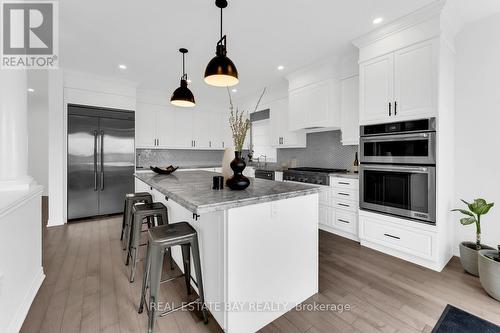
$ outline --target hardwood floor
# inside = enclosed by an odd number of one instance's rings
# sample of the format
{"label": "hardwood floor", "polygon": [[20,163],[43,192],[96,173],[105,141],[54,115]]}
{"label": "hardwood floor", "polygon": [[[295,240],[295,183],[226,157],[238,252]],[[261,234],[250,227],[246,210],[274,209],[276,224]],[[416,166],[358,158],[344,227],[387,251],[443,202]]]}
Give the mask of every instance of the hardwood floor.
{"label": "hardwood floor", "polygon": [[[349,311],[302,311],[292,310],[261,330],[262,333],[275,332],[291,333],[306,332],[310,333],[327,332],[430,332],[448,303],[500,325],[500,303],[487,296],[481,287],[478,279],[463,272],[458,259],[454,258],[440,274],[363,247],[356,243],[321,231],[319,255],[320,260],[319,293],[307,300],[306,304],[347,304],[351,307]],[[147,316],[137,314],[136,308],[139,298],[142,267],[139,263],[138,279],[132,285],[128,281],[128,268],[124,264],[124,257],[119,240],[121,216],[87,221],[49,229],[43,228],[43,267],[47,276],[31,307],[21,332],[146,332]],[[198,313],[177,312],[158,320],[158,332],[223,332],[213,318],[205,326]],[[179,302],[186,299],[183,279],[162,285],[162,299]]]}

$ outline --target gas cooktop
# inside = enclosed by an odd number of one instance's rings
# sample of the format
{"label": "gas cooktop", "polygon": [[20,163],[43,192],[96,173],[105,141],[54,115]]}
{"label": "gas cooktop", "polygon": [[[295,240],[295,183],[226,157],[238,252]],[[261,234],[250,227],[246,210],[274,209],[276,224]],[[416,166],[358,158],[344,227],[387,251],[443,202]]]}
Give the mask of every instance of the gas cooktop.
{"label": "gas cooktop", "polygon": [[299,167],[295,168],[290,168],[287,170],[298,171],[312,172],[325,173],[347,173],[347,170],[345,169],[335,169],[325,168],[305,167]]}

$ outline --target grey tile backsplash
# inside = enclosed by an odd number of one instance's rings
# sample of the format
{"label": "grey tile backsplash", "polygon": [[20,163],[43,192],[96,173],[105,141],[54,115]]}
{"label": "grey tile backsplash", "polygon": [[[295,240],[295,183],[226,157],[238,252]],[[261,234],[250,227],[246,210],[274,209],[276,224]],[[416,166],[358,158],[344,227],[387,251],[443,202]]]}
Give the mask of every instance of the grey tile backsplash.
{"label": "grey tile backsplash", "polygon": [[287,163],[293,159],[297,159],[297,166],[310,167],[336,168],[352,170],[355,154],[358,150],[359,146],[343,146],[341,143],[341,134],[340,130],[333,131],[312,133],[307,133],[307,148],[279,148],[277,154],[278,164],[282,164]]}
{"label": "grey tile backsplash", "polygon": [[[340,131],[331,131],[327,132],[311,133],[307,134],[307,148],[282,148],[277,150],[278,165],[288,165],[292,159],[297,159],[297,166],[305,166],[331,168],[352,169],[355,153],[358,149],[358,146],[343,146],[340,141]],[[156,149],[137,149],[136,154],[136,162],[138,167],[149,168],[149,166],[166,166],[171,164],[176,166],[185,167],[201,167],[220,166],[222,162],[224,151],[220,150]],[[247,151],[242,155],[246,157]]]}
{"label": "grey tile backsplash", "polygon": [[138,167],[149,168],[149,166],[167,166],[171,164],[176,166],[185,167],[202,167],[217,166],[221,165],[224,152],[223,150],[199,150],[167,149],[137,149],[136,154],[136,162]]}

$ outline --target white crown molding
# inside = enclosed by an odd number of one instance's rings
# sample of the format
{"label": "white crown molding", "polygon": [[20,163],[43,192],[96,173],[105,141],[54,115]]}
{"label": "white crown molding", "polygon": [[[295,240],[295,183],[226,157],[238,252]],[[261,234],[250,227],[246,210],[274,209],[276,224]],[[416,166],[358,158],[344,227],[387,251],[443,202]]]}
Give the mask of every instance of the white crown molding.
{"label": "white crown molding", "polygon": [[368,33],[352,41],[352,42],[356,47],[361,48],[394,34],[425,21],[441,13],[446,3],[446,0],[438,0],[409,14],[388,23],[379,28]]}

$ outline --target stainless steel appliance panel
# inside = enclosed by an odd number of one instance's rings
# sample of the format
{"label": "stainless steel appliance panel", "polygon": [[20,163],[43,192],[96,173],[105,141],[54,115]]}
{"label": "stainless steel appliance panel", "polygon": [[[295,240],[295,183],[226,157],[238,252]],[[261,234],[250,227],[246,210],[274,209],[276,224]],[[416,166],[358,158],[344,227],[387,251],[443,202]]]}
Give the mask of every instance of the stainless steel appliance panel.
{"label": "stainless steel appliance panel", "polygon": [[264,170],[260,169],[256,169],[255,172],[255,178],[265,179],[270,180],[275,180],[275,172],[273,171]]}
{"label": "stainless steel appliance panel", "polygon": [[99,215],[99,209],[98,183],[97,174],[97,141],[99,125],[99,118],[84,116],[68,115],[68,148],[67,167],[68,177],[67,181],[68,185],[67,197],[68,203],[68,219],[72,219],[90,216]]}
{"label": "stainless steel appliance panel", "polygon": [[68,210],[68,219],[73,219],[118,213],[123,212],[123,199],[125,194],[134,192],[134,113],[130,111],[105,109],[75,105],[68,105],[68,112]]}
{"label": "stainless steel appliance panel", "polygon": [[360,157],[361,163],[379,163],[402,164],[426,164],[430,165],[436,163],[436,132],[425,132],[423,133],[417,133],[399,134],[376,136],[360,137]]}
{"label": "stainless steel appliance panel", "polygon": [[134,121],[130,120],[106,118],[100,117],[99,142],[99,215],[119,213],[123,211],[123,199],[126,193],[133,192],[134,186]]}
{"label": "stainless steel appliance panel", "polygon": [[359,179],[360,187],[360,208],[393,215],[410,218],[435,224],[436,220],[436,180],[435,167],[425,166],[378,165],[374,164],[362,164],[360,167]]}

